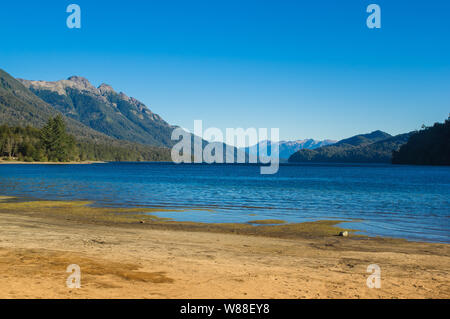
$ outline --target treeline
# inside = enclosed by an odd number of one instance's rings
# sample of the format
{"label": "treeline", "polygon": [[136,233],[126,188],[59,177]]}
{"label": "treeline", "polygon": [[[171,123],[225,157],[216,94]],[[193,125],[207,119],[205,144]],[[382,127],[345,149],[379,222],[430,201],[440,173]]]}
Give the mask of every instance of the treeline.
{"label": "treeline", "polygon": [[34,128],[30,126],[24,127],[11,127],[7,125],[0,126],[0,157],[5,159],[32,162],[58,162],[81,161],[170,161],[170,150],[165,148],[153,147],[136,144],[124,141],[123,146],[113,145],[105,143],[89,141],[78,141],[71,135],[67,133],[63,117],[59,115],[50,119],[45,126],[41,129]]}
{"label": "treeline", "polygon": [[410,137],[409,141],[397,151],[393,152],[392,164],[433,165],[450,165],[450,117],[443,123],[436,123],[431,127],[426,127],[422,130],[415,133]]}
{"label": "treeline", "polygon": [[164,161],[171,161],[170,148],[154,147],[138,144],[128,142],[124,142],[124,146],[120,146],[90,142],[77,143],[79,151],[79,159],[82,161],[96,160],[97,161],[145,161],[153,162]]}

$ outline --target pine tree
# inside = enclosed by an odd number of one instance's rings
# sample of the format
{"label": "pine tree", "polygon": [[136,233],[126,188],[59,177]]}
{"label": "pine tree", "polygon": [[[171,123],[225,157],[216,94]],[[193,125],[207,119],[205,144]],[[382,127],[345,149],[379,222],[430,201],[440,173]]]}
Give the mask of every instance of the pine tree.
{"label": "pine tree", "polygon": [[53,161],[66,162],[74,159],[77,152],[74,138],[66,133],[66,127],[63,119],[61,115],[57,115],[55,118],[51,118],[46,125],[42,128],[41,133],[41,139],[45,149],[48,160]]}

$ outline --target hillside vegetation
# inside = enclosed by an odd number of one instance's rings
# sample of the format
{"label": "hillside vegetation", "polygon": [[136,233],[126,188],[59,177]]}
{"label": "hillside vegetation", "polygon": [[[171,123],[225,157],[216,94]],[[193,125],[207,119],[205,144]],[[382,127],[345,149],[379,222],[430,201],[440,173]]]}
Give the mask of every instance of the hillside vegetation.
{"label": "hillside vegetation", "polygon": [[288,160],[292,163],[307,162],[328,163],[326,162],[341,163],[387,163],[391,162],[392,156],[392,152],[408,141],[410,134],[404,134],[393,136],[381,131],[376,131],[368,134],[358,135],[340,141],[335,144],[318,148],[314,150],[301,150],[293,154]]}
{"label": "hillside vegetation", "polygon": [[410,138],[408,142],[397,151],[393,153],[392,163],[397,164],[433,165],[450,165],[450,117],[443,123],[436,123],[434,126],[426,128],[413,134]]}
{"label": "hillside vegetation", "polygon": [[0,158],[7,160],[15,160],[31,162],[44,162],[95,161],[170,161],[170,154],[169,149],[165,148],[152,147],[135,144],[130,144],[122,146],[116,146],[105,144],[99,144],[93,141],[77,141],[74,136],[67,133],[63,117],[59,115],[50,119],[45,126],[41,129],[34,128],[30,126],[24,127],[12,127],[5,125],[0,126]]}

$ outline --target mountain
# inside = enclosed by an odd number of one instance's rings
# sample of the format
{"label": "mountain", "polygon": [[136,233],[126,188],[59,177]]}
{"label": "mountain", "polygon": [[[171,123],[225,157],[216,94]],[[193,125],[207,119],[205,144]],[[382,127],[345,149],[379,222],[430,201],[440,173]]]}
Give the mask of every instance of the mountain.
{"label": "mountain", "polygon": [[[178,141],[171,141],[171,134],[175,127],[168,124],[158,115],[152,112],[142,103],[135,99],[114,91],[110,86],[103,84],[96,88],[86,79],[81,77],[71,77],[66,80],[54,82],[17,80],[0,68],[0,125],[6,125],[15,131],[30,126],[40,129],[52,118],[60,114],[66,124],[68,133],[74,136],[79,144],[79,148],[92,159],[101,160],[170,160],[170,147]],[[227,152],[224,144],[220,143],[223,149],[224,157]],[[15,138],[18,142],[23,136],[19,134]],[[203,147],[210,143],[202,140]],[[191,134],[192,149],[194,138]],[[8,127],[3,130],[9,131]]]}
{"label": "mountain", "polygon": [[299,150],[304,149],[315,149],[324,146],[333,144],[337,141],[327,140],[319,141],[312,139],[303,139],[305,140],[289,141],[283,141],[276,143],[272,143],[266,140],[252,146],[244,148],[239,148],[249,154],[254,154],[259,155],[258,149],[269,147],[267,148],[270,149],[271,145],[277,145],[278,143],[280,159],[287,159],[293,154]]}
{"label": "mountain", "polygon": [[368,134],[357,135],[340,141],[332,145],[325,146],[312,150],[301,150],[292,155],[289,159],[290,163],[305,162],[318,162],[363,163],[387,163],[391,161],[393,151],[398,149],[402,145],[406,143],[410,137],[411,133],[394,136],[381,131],[376,131]]}
{"label": "mountain", "polygon": [[[4,71],[0,69],[0,124],[7,124],[11,126],[28,126],[41,127],[52,117],[60,113],[51,106],[38,97],[20,82]],[[77,121],[70,118],[64,117],[69,133],[81,138],[93,141],[99,141],[104,140],[107,136],[88,127]]]}
{"label": "mountain", "polygon": [[114,138],[150,145],[168,147],[172,146],[171,135],[174,128],[166,122],[158,115],[149,110],[145,104],[121,92],[117,92],[109,85],[103,84],[96,88],[85,78],[77,76],[73,76],[65,80],[55,82],[18,80],[38,97],[52,106],[67,117],[77,121],[97,131]]}
{"label": "mountain", "polygon": [[341,140],[334,144],[335,147],[348,148],[370,144],[375,142],[385,140],[392,137],[391,135],[382,131],[378,130],[367,134],[362,134],[358,135],[345,139]]}
{"label": "mountain", "polygon": [[407,143],[400,147],[398,151],[394,152],[392,160],[392,164],[403,164],[426,165],[450,165],[450,117],[443,123],[435,123],[433,127],[428,127],[423,130],[413,133]]}
{"label": "mountain", "polygon": [[[68,133],[75,137],[79,145],[89,156],[82,159],[92,160],[170,160],[170,151],[165,148],[149,146],[127,141],[120,141],[95,130],[70,117],[65,116],[55,108],[38,97],[20,82],[4,71],[0,69],[0,125],[7,125],[10,127],[28,127],[41,128],[52,118],[59,114],[62,116],[67,128]],[[17,136],[18,141],[22,141],[24,134]]]}

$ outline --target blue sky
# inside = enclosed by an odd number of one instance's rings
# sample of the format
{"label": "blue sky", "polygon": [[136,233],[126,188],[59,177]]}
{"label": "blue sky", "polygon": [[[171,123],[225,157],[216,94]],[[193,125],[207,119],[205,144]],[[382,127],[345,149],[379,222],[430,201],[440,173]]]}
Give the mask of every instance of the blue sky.
{"label": "blue sky", "polygon": [[[279,127],[281,139],[324,138],[336,139],[380,129],[392,134],[403,133],[445,119],[450,111],[450,0],[413,1],[391,0],[256,1],[236,0],[180,1],[110,1],[62,0],[20,1],[3,2],[0,11],[0,67],[14,76],[28,79],[53,81],[76,75],[87,77],[96,87],[104,82],[142,101],[170,123],[192,129],[194,120],[202,119],[205,127]],[[71,30],[66,27],[66,7],[72,3],[80,5],[82,12],[82,30]],[[366,7],[371,3],[379,4],[382,11],[382,29],[369,30],[366,25]]]}

